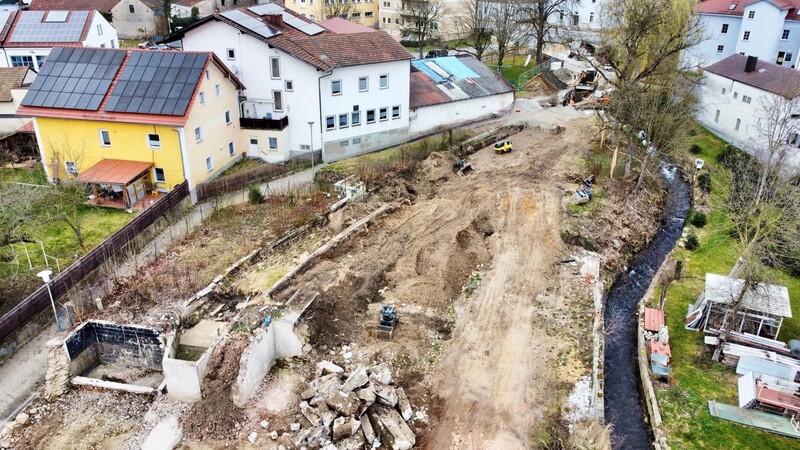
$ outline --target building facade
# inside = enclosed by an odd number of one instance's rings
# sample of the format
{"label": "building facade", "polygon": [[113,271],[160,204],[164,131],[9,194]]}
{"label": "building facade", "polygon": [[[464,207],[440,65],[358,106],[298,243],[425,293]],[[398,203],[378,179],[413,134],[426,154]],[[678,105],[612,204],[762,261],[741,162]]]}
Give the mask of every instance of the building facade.
{"label": "building facade", "polygon": [[157,35],[165,35],[168,33],[166,21],[164,16],[163,3],[161,0],[121,0],[113,7],[111,11],[114,24],[120,37],[124,39],[142,39],[151,37]]}
{"label": "building facade", "polygon": [[[345,2],[347,14],[340,15],[340,18],[348,20],[361,25],[373,28],[377,28],[379,19],[379,2],[375,0],[329,0],[335,2]],[[305,18],[315,21],[322,21],[331,18],[326,16],[339,9],[325,5],[328,0],[284,0],[283,5],[285,8]]]}

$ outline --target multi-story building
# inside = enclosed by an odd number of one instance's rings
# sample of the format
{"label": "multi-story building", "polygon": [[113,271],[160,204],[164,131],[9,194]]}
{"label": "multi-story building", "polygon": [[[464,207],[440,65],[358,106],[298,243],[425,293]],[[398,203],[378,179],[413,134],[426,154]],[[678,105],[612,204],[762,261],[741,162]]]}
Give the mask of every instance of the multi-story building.
{"label": "multi-story building", "polygon": [[[369,27],[378,28],[378,1],[374,0],[283,0],[283,7],[313,21],[321,21],[326,19],[325,15],[330,15],[332,11],[345,10],[348,14],[342,14],[342,18]],[[342,8],[330,6],[333,2],[349,6]]]}
{"label": "multi-story building", "polygon": [[295,155],[321,149],[325,161],[331,161],[387,147],[408,139],[410,53],[384,32],[335,33],[273,3],[215,13],[171,36],[168,41],[181,41],[182,48],[191,51],[213,51],[248,88],[243,93],[239,107],[243,132],[247,135],[247,154],[270,161],[284,161]]}
{"label": "multi-story building", "polygon": [[42,162],[49,180],[77,179],[93,186],[96,200],[119,203],[132,208],[154,190],[167,191],[186,180],[192,189],[199,183],[217,174],[241,158],[244,148],[238,122],[238,96],[244,86],[213,53],[197,53],[162,51],[65,48],[55,48],[23,100],[17,113],[34,117],[34,125]]}
{"label": "multi-story building", "polygon": [[722,60],[731,55],[738,54],[755,56],[764,61],[795,68],[800,48],[800,17],[798,13],[799,0],[789,0],[782,2],[760,1],[707,0],[697,4],[696,9],[700,15],[707,39],[684,53],[684,60],[694,66],[705,66]]}
{"label": "multi-story building", "polygon": [[[432,35],[445,41],[459,38],[458,18],[462,13],[465,3],[461,0],[441,0],[441,6],[443,11],[440,15],[440,19],[430,24]],[[406,3],[400,0],[377,0],[379,5],[379,11],[380,21],[378,25],[380,29],[385,31],[398,39],[404,39],[409,36],[403,36],[404,20],[403,15],[406,8]]]}
{"label": "multi-story building", "polygon": [[105,18],[96,11],[0,11],[0,63],[0,67],[14,67],[27,66],[38,72],[53,47],[57,45],[83,47],[117,48],[119,44],[117,32]]}

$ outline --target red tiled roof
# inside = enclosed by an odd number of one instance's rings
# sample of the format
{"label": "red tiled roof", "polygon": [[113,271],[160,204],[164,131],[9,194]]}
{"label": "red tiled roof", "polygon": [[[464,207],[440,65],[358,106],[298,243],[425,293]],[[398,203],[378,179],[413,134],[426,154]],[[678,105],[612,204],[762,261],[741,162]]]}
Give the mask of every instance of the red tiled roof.
{"label": "red tiled roof", "polygon": [[28,9],[33,11],[50,10],[97,10],[103,13],[110,13],[112,8],[121,0],[32,0]]}
{"label": "red tiled roof", "polygon": [[439,89],[433,80],[421,72],[412,72],[410,75],[410,99],[409,108],[414,109],[420,107],[446,103],[451,99]]}
{"label": "red tiled roof", "polygon": [[34,133],[35,131],[34,125],[32,120],[29,120],[29,121],[17,129],[18,134],[19,133]]}
{"label": "red tiled roof", "polygon": [[59,46],[66,47],[82,47],[94,18],[97,13],[93,8],[86,10],[68,10],[69,14],[81,11],[89,11],[80,36],[77,41],[69,42],[23,42],[19,41],[11,42],[17,24],[26,11],[16,12],[10,16],[0,32],[0,39],[2,39],[2,47],[44,48]]}
{"label": "red tiled roof", "polygon": [[778,95],[788,98],[796,98],[800,93],[800,71],[783,66],[760,60],[757,63],[755,71],[747,73],[745,67],[748,56],[735,54],[709,66],[705,70],[723,77]]}
{"label": "red tiled roof", "polygon": [[18,88],[23,84],[26,75],[29,69],[26,65],[23,67],[7,67],[0,68],[0,102],[8,102],[13,100],[11,93],[11,89]]}
{"label": "red tiled roof", "polygon": [[665,323],[664,311],[652,308],[644,308],[644,329],[648,331],[658,332]]}
{"label": "red tiled roof", "polygon": [[336,34],[347,34],[367,32],[376,32],[378,30],[355,23],[338,17],[335,17],[319,22],[319,25]]}
{"label": "red tiled roof", "polygon": [[781,10],[790,10],[787,14],[787,19],[797,19],[797,10],[800,6],[800,0],[709,0],[705,0],[696,4],[695,8],[697,12],[709,14],[715,14],[741,16],[744,12],[745,8],[760,1],[766,1]]}
{"label": "red tiled roof", "polygon": [[131,161],[112,159],[103,159],[79,175],[76,180],[91,183],[127,184],[135,180],[150,169],[154,164],[150,162]]}

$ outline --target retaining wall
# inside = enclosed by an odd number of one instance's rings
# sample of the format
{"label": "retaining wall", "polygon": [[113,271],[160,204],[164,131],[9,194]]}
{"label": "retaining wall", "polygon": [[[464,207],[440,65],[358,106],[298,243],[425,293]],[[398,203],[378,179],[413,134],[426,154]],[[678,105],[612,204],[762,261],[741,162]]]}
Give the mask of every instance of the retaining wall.
{"label": "retaining wall", "polygon": [[202,390],[203,382],[207,369],[207,364],[213,350],[221,339],[219,339],[201,355],[197,361],[191,361],[175,359],[180,338],[174,333],[167,338],[167,347],[162,360],[162,366],[168,395],[177,400],[192,403],[202,399]]}

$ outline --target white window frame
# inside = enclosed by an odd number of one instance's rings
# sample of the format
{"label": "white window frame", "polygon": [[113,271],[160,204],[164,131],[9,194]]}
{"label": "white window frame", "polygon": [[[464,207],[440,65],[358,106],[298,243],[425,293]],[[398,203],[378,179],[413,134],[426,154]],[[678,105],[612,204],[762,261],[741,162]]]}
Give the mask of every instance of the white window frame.
{"label": "white window frame", "polygon": [[[370,110],[367,110],[366,118],[366,122],[367,124],[371,124],[376,123],[377,116],[375,108]],[[372,120],[369,119],[370,113],[372,114]]]}
{"label": "white window frame", "polygon": [[[281,75],[280,58],[276,56],[272,56],[271,58],[270,56],[270,75],[271,79],[280,79]],[[276,71],[275,63],[277,63],[277,69]],[[276,76],[276,72],[277,70],[277,74]]]}
{"label": "white window frame", "polygon": [[722,24],[721,30],[720,34],[727,34],[729,29],[729,24],[725,23],[726,24]]}
{"label": "white window frame", "polygon": [[[276,112],[283,112],[284,110],[282,91],[278,90],[273,90],[272,92],[273,104],[273,111]],[[279,101],[277,100],[275,99],[279,99]],[[276,96],[277,93],[277,98]]]}
{"label": "white window frame", "polygon": [[97,27],[96,27],[98,35],[100,36],[104,35],[103,34],[102,24],[97,24]]}
{"label": "white window frame", "polygon": [[[378,117],[379,117],[379,121],[387,121],[389,117],[388,111],[388,107],[381,107],[383,108],[379,108],[379,112]],[[380,117],[383,115],[385,115],[385,117]]]}
{"label": "white window frame", "polygon": [[784,29],[782,32],[781,40],[785,41],[789,39],[790,34],[790,30]]}
{"label": "white window frame", "polygon": [[325,120],[326,122],[326,131],[336,130],[336,116],[326,116]]}
{"label": "white window frame", "polygon": [[719,45],[718,44],[716,53],[718,54],[722,54],[724,51],[724,45]]}
{"label": "white window frame", "polygon": [[228,152],[229,156],[234,156],[236,153],[235,145],[233,141],[230,141],[228,144]]}
{"label": "white window frame", "polygon": [[[349,126],[349,115],[345,113],[346,114],[339,114],[337,117],[337,125],[339,129],[346,128],[350,127]],[[342,124],[342,119],[344,119],[344,124]]]}
{"label": "white window frame", "polygon": [[[332,80],[331,83],[331,92],[333,96],[342,95],[342,90],[343,92],[342,85],[342,81],[340,80]],[[334,87],[338,82],[338,92],[336,91]]]}
{"label": "white window frame", "polygon": [[[361,77],[360,76],[358,80],[359,86],[359,92],[367,92],[369,89],[369,77],[365,76]],[[364,87],[362,90],[362,79],[364,83]]]}
{"label": "white window frame", "polygon": [[744,31],[743,34],[742,40],[745,41],[749,41],[751,36],[751,32],[749,31]]}
{"label": "white window frame", "polygon": [[212,172],[213,170],[213,158],[210,154],[206,159],[206,166],[207,172]]}
{"label": "white window frame", "polygon": [[[146,139],[148,147],[152,149],[161,149],[162,145],[160,139],[160,135],[157,133],[147,133],[146,135]],[[151,139],[151,136],[156,136],[157,140],[155,141]]]}
{"label": "white window frame", "polygon": [[749,11],[748,13],[748,17],[746,18],[750,19],[754,19],[755,15],[755,11]]}
{"label": "white window frame", "polygon": [[75,161],[65,161],[64,164],[65,168],[65,172],[69,175],[77,176],[78,175],[78,171],[77,164]]}
{"label": "white window frame", "polygon": [[[382,89],[388,89],[389,87],[389,74],[382,74],[380,75],[379,76],[379,88]],[[385,86],[383,83],[385,79]]]}
{"label": "white window frame", "polygon": [[[107,130],[99,130],[99,135],[101,146],[106,147],[110,147],[111,145],[110,132]],[[104,138],[104,132],[107,137],[107,139]]]}
{"label": "white window frame", "polygon": [[[391,116],[392,120],[399,119],[400,119],[401,115],[401,109],[400,105],[396,105],[392,107],[392,114]],[[395,115],[395,111],[397,111],[397,115]]]}
{"label": "white window frame", "polygon": [[[278,141],[277,137],[268,137],[268,149],[271,151],[277,151],[278,149]],[[274,145],[273,147],[273,143],[274,141]]]}
{"label": "white window frame", "polygon": [[350,122],[353,127],[362,125],[361,124],[361,115],[360,117],[361,112],[359,111],[355,111],[351,112],[351,118]]}
{"label": "white window frame", "polygon": [[[155,183],[166,183],[166,178],[165,171],[163,168],[159,167],[154,167],[153,170],[153,179]],[[163,178],[159,179],[158,174],[159,169],[161,172],[162,177]]]}
{"label": "white window frame", "polygon": [[216,96],[219,97],[222,95],[221,90],[221,86],[220,84],[216,84],[215,87],[214,86]]}
{"label": "white window frame", "polygon": [[284,86],[286,91],[288,92],[292,92],[294,91],[293,86],[293,81],[291,80],[285,80]]}
{"label": "white window frame", "polygon": [[200,91],[198,94],[199,103],[202,105],[206,104],[205,94],[204,91]]}
{"label": "white window frame", "polygon": [[236,60],[236,53],[235,48],[227,48],[226,51],[226,55],[228,60]]}
{"label": "white window frame", "polygon": [[196,127],[194,131],[195,133],[195,138],[196,142],[201,142],[203,139],[202,127]]}
{"label": "white window frame", "polygon": [[225,111],[225,119],[226,125],[231,125],[232,123],[232,115],[230,110],[226,110],[228,111]]}

